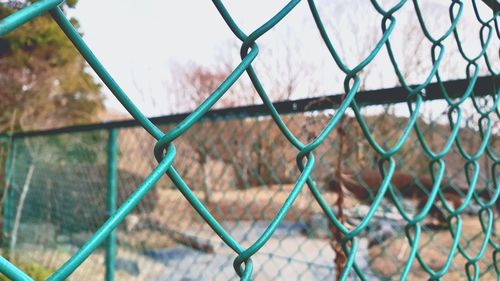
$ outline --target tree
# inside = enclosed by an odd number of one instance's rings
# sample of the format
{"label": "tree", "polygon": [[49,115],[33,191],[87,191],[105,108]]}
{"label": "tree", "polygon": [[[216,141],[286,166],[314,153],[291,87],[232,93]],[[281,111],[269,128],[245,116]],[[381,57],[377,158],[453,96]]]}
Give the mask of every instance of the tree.
{"label": "tree", "polygon": [[[316,82],[312,73],[312,65],[302,59],[300,40],[292,33],[290,29],[286,29],[282,37],[278,38],[277,42],[266,42],[260,45],[262,50],[258,61],[252,64],[267,92],[273,101],[279,101],[291,99],[297,92],[307,90],[310,97],[317,94]],[[238,56],[240,48],[235,44],[226,44],[221,50],[215,64],[209,66],[195,63],[175,64],[172,68],[172,83],[169,89],[172,93],[171,97],[176,110],[185,112],[193,110],[201,104],[230,74],[241,60]],[[237,149],[247,141],[240,139],[241,134],[231,140],[237,154],[230,156],[236,159],[225,159],[219,155],[214,155],[213,150],[214,143],[208,138],[201,139],[192,145],[197,156],[202,174],[206,180],[210,167],[209,162],[212,157],[218,157],[228,165],[233,165],[235,171],[239,170],[238,181],[241,189],[244,185],[257,185],[274,181],[269,170],[269,163],[273,161],[273,154],[269,153],[273,147],[281,147],[287,141],[276,131],[257,130],[248,152]],[[260,99],[254,87],[245,72],[213,107],[222,108],[241,106],[259,103]],[[205,202],[210,202],[210,189],[208,182],[204,181],[203,186]],[[250,177],[250,175],[257,175],[257,177]]]}
{"label": "tree", "polygon": [[[5,131],[9,126],[11,117],[17,112],[14,130],[25,130],[38,129],[97,121],[98,114],[103,108],[103,98],[100,93],[100,87],[86,69],[86,63],[50,16],[45,14],[0,38],[0,100],[0,132]],[[0,1],[0,18],[3,18],[34,1],[11,0],[5,1]],[[73,8],[77,1],[66,1],[63,9]],[[74,25],[78,27],[78,22],[74,19],[70,19]]]}
{"label": "tree", "polygon": [[[98,114],[103,108],[103,98],[100,94],[100,87],[86,70],[86,65],[84,60],[49,15],[45,14],[0,38],[0,133],[7,132],[40,129],[63,126],[72,124],[93,122],[97,121]],[[11,245],[12,249],[16,242],[17,231],[23,206],[31,184],[31,177],[35,171],[35,165],[31,163],[17,209]],[[0,19],[4,18],[9,15],[35,1],[12,0],[6,1],[0,0]],[[6,153],[9,145],[3,145],[0,155],[0,163],[5,163]],[[63,9],[73,8],[78,0],[65,1]],[[2,203],[10,184],[6,181],[2,194]],[[76,19],[70,19],[74,25],[78,26]]]}
{"label": "tree", "polygon": [[[177,110],[182,111],[187,111],[192,110],[204,102],[229,74],[222,70],[218,70],[195,64],[191,64],[184,66],[176,65],[173,69],[172,73],[174,78],[174,83],[171,90],[176,93],[176,97],[182,98],[175,101]],[[210,188],[207,179],[210,172],[210,168],[208,164],[211,147],[210,143],[205,140],[200,140],[193,145],[193,150],[197,156],[197,160],[200,166],[200,170],[203,181],[202,186],[204,194],[204,200],[208,205],[210,202]],[[231,95],[226,96],[218,105],[225,107],[235,106],[237,102]]]}

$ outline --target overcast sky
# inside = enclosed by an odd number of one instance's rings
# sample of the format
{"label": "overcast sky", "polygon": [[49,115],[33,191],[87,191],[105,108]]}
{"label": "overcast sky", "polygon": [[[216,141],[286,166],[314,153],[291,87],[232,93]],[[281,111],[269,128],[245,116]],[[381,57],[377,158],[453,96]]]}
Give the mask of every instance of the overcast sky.
{"label": "overcast sky", "polygon": [[[82,0],[70,14],[79,20],[86,41],[101,61],[130,97],[147,115],[152,116],[170,113],[169,100],[172,94],[168,86],[171,80],[171,66],[192,63],[209,66],[215,65],[230,45],[239,43],[227,26],[211,1],[133,0]],[[302,1],[294,11],[274,30],[259,40],[259,45],[263,44],[262,57],[266,57],[266,46],[273,45],[275,49],[289,40],[300,42],[296,57],[316,66],[314,72],[320,92],[326,94],[341,92],[341,83],[338,79],[340,72],[330,57],[315,28],[306,1]],[[317,1],[323,15],[336,15],[335,32],[343,37],[344,42],[360,41],[353,32],[352,22],[341,16],[346,14],[344,10],[352,6],[351,2],[362,2],[360,18],[354,20],[358,26],[358,33],[370,28],[379,29],[381,17],[374,10],[368,0],[362,1],[338,1],[344,4],[342,9],[325,5],[326,1]],[[232,15],[245,32],[249,33],[267,20],[288,2],[286,1],[251,0],[253,1],[224,1]],[[372,75],[380,81],[373,80],[375,86],[394,83],[394,71],[387,63],[385,49],[373,65],[378,65],[379,75]],[[447,4],[442,1],[426,1],[433,3],[434,13],[443,15],[442,19],[448,20]],[[103,86],[107,106],[113,110],[124,111],[116,100]],[[405,49],[404,43],[395,31],[393,36],[395,48]],[[466,48],[470,45],[472,51],[477,50],[477,32],[472,40],[465,42]],[[306,87],[299,87],[293,98],[300,98],[308,95]],[[466,5],[464,17],[472,17],[471,7]],[[445,28],[444,24],[436,24],[436,35]],[[412,1],[408,1],[406,9],[413,12]],[[402,12],[398,23],[416,19],[405,19]],[[431,45],[422,46],[429,51]],[[493,45],[493,54],[498,53]],[[260,68],[261,73],[265,72],[266,68]],[[351,58],[345,54],[348,63]],[[348,47],[347,54],[352,50]],[[267,58],[273,57],[268,53]],[[386,3],[395,1],[381,1]]]}

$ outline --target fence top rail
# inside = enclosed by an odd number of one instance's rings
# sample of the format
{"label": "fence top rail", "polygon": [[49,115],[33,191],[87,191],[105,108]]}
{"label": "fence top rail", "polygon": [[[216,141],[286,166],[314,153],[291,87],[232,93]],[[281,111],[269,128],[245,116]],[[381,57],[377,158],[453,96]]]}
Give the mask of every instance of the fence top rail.
{"label": "fence top rail", "polygon": [[[273,104],[281,114],[287,114],[332,109],[339,105],[342,99],[342,94],[340,94],[277,102]],[[140,126],[139,122],[134,119],[129,120],[115,121],[82,125],[78,125],[46,130],[39,130],[13,133],[11,137],[16,138],[44,136],[67,133],[73,133],[116,128],[126,128]],[[362,106],[373,105],[392,104],[406,102],[409,94],[401,87],[395,87],[375,90],[361,91],[356,94],[355,100]],[[262,104],[229,108],[217,109],[207,112],[201,120],[229,119],[234,118],[264,116],[269,115],[267,107]],[[484,96],[496,94],[494,87],[498,88],[500,81],[500,77],[486,76],[478,77],[474,87],[474,92],[475,96]],[[446,81],[442,83],[447,90],[451,98],[458,98],[470,82],[466,79]],[[188,116],[191,113],[183,113],[150,118],[154,124],[169,124],[179,122]],[[438,83],[431,83],[425,89],[425,93],[424,100],[430,100],[443,99],[444,96]],[[0,140],[6,139],[10,136],[7,132],[0,134]]]}

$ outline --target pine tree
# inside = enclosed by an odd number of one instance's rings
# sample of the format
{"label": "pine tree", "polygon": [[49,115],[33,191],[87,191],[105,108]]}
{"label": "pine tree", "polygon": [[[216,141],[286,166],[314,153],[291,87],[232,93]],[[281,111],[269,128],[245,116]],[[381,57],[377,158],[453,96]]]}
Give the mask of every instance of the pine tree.
{"label": "pine tree", "polygon": [[[42,129],[97,121],[98,113],[103,110],[103,98],[100,93],[100,86],[93,78],[84,60],[49,15],[45,14],[0,38],[0,133],[8,129],[12,121],[16,130],[27,130]],[[10,15],[18,9],[28,5],[31,1],[14,0],[6,1],[0,0],[0,19]],[[75,7],[77,1],[68,1],[61,7],[65,10]],[[78,23],[75,19],[71,19],[72,23],[78,28]]]}

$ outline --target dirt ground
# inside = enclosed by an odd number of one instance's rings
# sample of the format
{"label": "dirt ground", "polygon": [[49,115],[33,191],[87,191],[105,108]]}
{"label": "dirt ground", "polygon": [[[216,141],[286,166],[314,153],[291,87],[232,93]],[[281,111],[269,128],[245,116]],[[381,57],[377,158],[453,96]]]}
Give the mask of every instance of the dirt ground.
{"label": "dirt ground", "polygon": [[[255,188],[246,190],[215,192],[211,194],[209,208],[214,216],[221,222],[236,221],[267,221],[272,220],[287,197],[294,185],[286,185],[262,189]],[[159,208],[153,213],[148,216],[154,220],[162,222],[170,228],[181,232],[202,233],[212,232],[177,190],[162,190],[158,195],[160,204],[166,208]],[[410,250],[404,233],[400,233],[397,238],[388,240],[381,244],[371,248],[369,252],[373,270],[382,278],[395,279],[403,268]],[[435,230],[427,229],[424,225],[420,242],[419,253],[423,256],[423,260],[435,271],[439,271],[445,261],[452,243],[452,237],[448,229]],[[481,226],[477,217],[467,215],[463,215],[462,235],[459,243],[464,246],[466,253],[474,257],[480,249],[483,239]],[[314,214],[322,213],[321,209],[305,186],[303,192],[299,195],[286,217],[284,221],[306,221]],[[484,256],[478,263],[480,270],[480,280],[498,280],[493,267],[493,253],[492,246],[488,244]],[[444,276],[442,280],[466,280],[465,265],[466,260],[457,248],[456,253],[448,273]],[[415,258],[409,280],[427,280],[429,276]],[[359,202],[347,196],[344,203],[345,208],[353,208],[359,206]],[[336,199],[336,193],[322,193],[325,199],[332,207]],[[492,232],[492,241],[500,242],[499,233],[500,221]],[[196,192],[198,198],[203,198],[201,192]],[[324,245],[329,245],[327,240]]]}
{"label": "dirt ground", "polygon": [[[385,276],[391,276],[391,279],[397,279],[406,261],[409,254],[410,248],[406,239],[403,235],[395,239],[388,240],[384,243],[373,248],[370,252],[370,256],[373,260],[373,268],[377,270],[380,275]],[[419,252],[422,257],[424,262],[428,264],[430,268],[436,272],[440,270],[445,263],[453,242],[449,231],[445,230],[428,232],[422,231],[420,242]],[[463,216],[462,234],[459,243],[463,247],[466,254],[473,258],[478,254],[483,242],[484,237],[480,223],[478,218],[470,216]],[[459,250],[457,249],[449,271],[443,276],[442,280],[467,280],[465,269],[467,260]],[[499,280],[493,267],[493,247],[489,243],[483,256],[478,262],[480,270],[480,275],[479,280]],[[409,280],[428,280],[429,276],[421,266],[417,260],[414,261],[408,281]],[[492,230],[492,236],[491,240],[500,243],[499,230],[499,223],[496,223],[496,229]]]}
{"label": "dirt ground", "polygon": [[[238,220],[246,221],[247,220],[272,220],[285,201],[294,185],[282,185],[264,189],[254,188],[243,190],[237,190],[219,191],[211,193],[209,204],[205,204],[214,216],[218,219],[231,221]],[[157,204],[164,207],[155,209],[152,213],[146,216],[161,222],[168,222],[170,227],[180,227],[180,229],[194,222],[202,221],[201,218],[189,204],[179,191],[170,189],[168,190],[159,190],[158,195]],[[291,208],[287,214],[286,219],[291,221],[304,220],[314,214],[322,212],[320,207],[305,186],[303,190],[299,195]],[[324,193],[324,199],[332,206],[336,199],[336,194],[332,193]],[[345,204],[346,209],[353,207],[358,203],[346,197]],[[199,191],[194,191],[198,198],[203,198],[203,193]]]}
{"label": "dirt ground", "polygon": [[[119,250],[118,257],[125,262],[132,262],[141,270],[135,275],[131,275],[122,270],[117,270],[117,280],[201,280],[238,280],[232,267],[235,255],[206,224],[177,190],[158,190],[158,207],[151,213],[129,215],[118,231]],[[292,227],[280,229],[254,257],[255,269],[255,280],[333,280],[334,268],[333,261],[335,254],[331,249],[329,239],[306,236],[301,232],[293,228],[293,224],[299,222],[303,225],[314,216],[323,212],[308,190],[303,190],[285,218],[284,224],[288,223]],[[234,238],[246,248],[258,238],[284,202],[293,186],[292,185],[262,189],[254,188],[246,190],[224,191],[213,192],[210,197],[209,209]],[[357,260],[379,280],[398,280],[410,251],[406,237],[402,231],[370,248],[364,246],[358,251]],[[447,229],[433,230],[423,228],[418,251],[433,270],[438,271],[445,261],[452,243],[452,237]],[[43,245],[25,244],[18,251],[23,258],[36,261],[55,269],[66,261],[78,248],[70,245],[59,245],[55,248],[44,248]],[[474,257],[481,246],[483,239],[481,225],[475,216],[463,215],[462,235],[460,241],[468,254]],[[72,275],[71,280],[101,280],[104,273],[103,263],[104,255],[102,250],[98,250]],[[174,239],[165,230],[191,235],[212,245],[212,253],[194,250]],[[466,260],[461,253],[457,251],[448,272],[441,280],[466,280],[465,265]],[[477,261],[481,271],[479,280],[497,280],[492,260],[493,250],[488,243],[484,257]],[[429,276],[415,259],[408,280],[428,280]],[[172,256],[168,253],[166,260],[160,261],[145,255],[144,251],[151,249],[168,252],[182,250],[181,254]],[[347,196],[344,207],[352,209],[361,206],[358,202]],[[325,199],[332,207],[336,199],[336,193],[323,193]],[[492,241],[500,242],[499,233],[500,221],[492,232]],[[366,239],[366,233],[362,233],[359,239]],[[195,267],[197,271],[192,270],[194,264],[201,265]],[[202,199],[202,192],[195,192]],[[155,230],[152,226],[160,228]]]}

